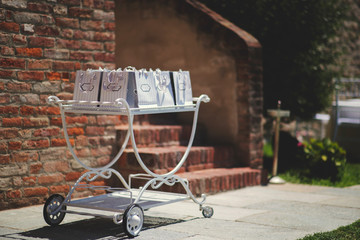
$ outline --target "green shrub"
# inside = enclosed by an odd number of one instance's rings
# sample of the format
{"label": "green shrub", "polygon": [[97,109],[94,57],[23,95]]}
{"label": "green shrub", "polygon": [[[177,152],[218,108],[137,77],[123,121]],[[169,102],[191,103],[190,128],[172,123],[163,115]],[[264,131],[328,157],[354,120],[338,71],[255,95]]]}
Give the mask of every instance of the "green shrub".
{"label": "green shrub", "polygon": [[306,161],[307,168],[306,173],[310,177],[324,179],[329,179],[335,181],[341,178],[346,161],[346,151],[335,142],[333,142],[328,138],[321,140],[311,139],[310,142],[304,142],[304,153]]}

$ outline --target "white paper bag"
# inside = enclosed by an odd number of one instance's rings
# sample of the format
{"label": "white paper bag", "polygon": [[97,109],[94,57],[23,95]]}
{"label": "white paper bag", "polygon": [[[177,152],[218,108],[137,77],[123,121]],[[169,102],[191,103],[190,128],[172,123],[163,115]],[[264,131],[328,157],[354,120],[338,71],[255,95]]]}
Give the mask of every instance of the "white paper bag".
{"label": "white paper bag", "polygon": [[85,70],[87,71],[78,70],[76,73],[76,77],[75,82],[73,99],[75,100],[90,101],[98,101],[99,99],[101,79],[102,72],[98,70]]}
{"label": "white paper bag", "polygon": [[140,108],[153,107],[157,107],[157,93],[154,80],[154,75],[152,70],[147,71],[146,69],[137,70],[131,67],[128,67],[124,70],[128,72],[127,100],[128,103],[131,108]]}
{"label": "white paper bag", "polygon": [[171,82],[170,73],[169,71],[162,71],[158,69],[154,72],[155,80],[155,84],[157,92],[157,105],[160,106],[173,106],[175,105],[174,98],[174,94]]}
{"label": "white paper bag", "polygon": [[128,78],[129,72],[118,69],[119,70],[115,70],[109,71],[105,70],[103,73],[102,79],[100,99],[101,102],[114,102],[117,98],[122,98],[126,99],[128,82]]}
{"label": "white paper bag", "polygon": [[180,70],[176,72],[172,72],[173,76],[173,80],[175,91],[175,95],[176,105],[189,105],[193,104],[193,100],[191,83],[189,71],[184,71]]}

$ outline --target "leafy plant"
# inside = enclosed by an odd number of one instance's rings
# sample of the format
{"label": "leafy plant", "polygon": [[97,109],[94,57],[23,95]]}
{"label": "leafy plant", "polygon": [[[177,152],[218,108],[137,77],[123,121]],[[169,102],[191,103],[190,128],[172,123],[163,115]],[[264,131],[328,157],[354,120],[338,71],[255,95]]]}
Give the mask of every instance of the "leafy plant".
{"label": "leafy plant", "polygon": [[330,179],[334,181],[340,178],[345,166],[346,160],[346,151],[335,142],[333,142],[329,139],[326,138],[322,140],[311,139],[309,142],[304,142],[304,153],[307,165],[307,174],[313,177],[316,177],[322,179]]}

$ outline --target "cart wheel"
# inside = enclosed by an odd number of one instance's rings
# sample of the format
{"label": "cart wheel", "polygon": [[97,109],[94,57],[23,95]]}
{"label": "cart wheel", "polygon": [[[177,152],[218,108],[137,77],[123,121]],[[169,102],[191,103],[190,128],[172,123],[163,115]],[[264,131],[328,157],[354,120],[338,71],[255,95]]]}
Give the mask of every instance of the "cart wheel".
{"label": "cart wheel", "polygon": [[53,213],[52,212],[57,209],[64,200],[64,197],[58,194],[54,194],[49,197],[46,201],[44,205],[43,212],[43,216],[46,223],[52,226],[55,226],[61,223],[65,216],[65,212],[61,210],[66,210],[66,206],[64,205],[60,211]]}
{"label": "cart wheel", "polygon": [[141,230],[143,225],[144,218],[143,209],[137,204],[131,204],[126,210],[123,216],[123,221],[125,233],[131,238],[137,236]]}
{"label": "cart wheel", "polygon": [[203,206],[202,213],[205,218],[211,218],[213,215],[214,211],[212,207],[206,206],[204,208]]}

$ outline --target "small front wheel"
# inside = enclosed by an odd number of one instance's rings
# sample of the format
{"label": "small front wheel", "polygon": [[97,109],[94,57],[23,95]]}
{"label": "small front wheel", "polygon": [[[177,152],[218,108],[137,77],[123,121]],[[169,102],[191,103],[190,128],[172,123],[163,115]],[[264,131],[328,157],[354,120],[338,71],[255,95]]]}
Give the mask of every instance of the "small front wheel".
{"label": "small front wheel", "polygon": [[44,205],[43,212],[43,216],[46,223],[52,226],[54,226],[58,225],[62,222],[63,218],[64,220],[66,207],[64,204],[61,209],[58,209],[64,200],[64,197],[58,194],[54,194],[47,199]]}
{"label": "small front wheel", "polygon": [[124,213],[123,218],[124,229],[126,234],[131,238],[137,236],[141,230],[143,225],[144,217],[143,209],[137,204],[131,204],[126,210]]}
{"label": "small front wheel", "polygon": [[205,218],[211,218],[213,215],[214,211],[212,207],[206,206],[202,208],[202,213]]}

